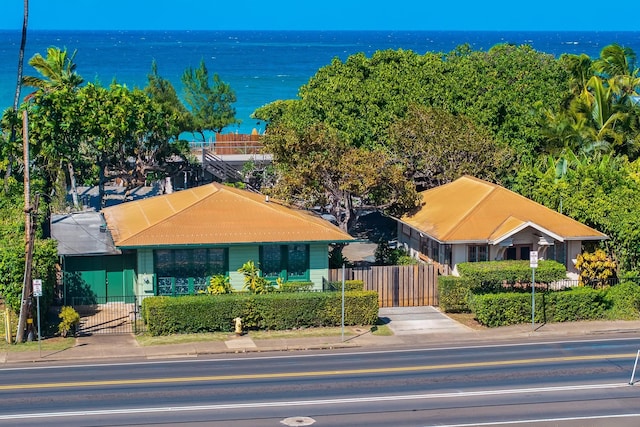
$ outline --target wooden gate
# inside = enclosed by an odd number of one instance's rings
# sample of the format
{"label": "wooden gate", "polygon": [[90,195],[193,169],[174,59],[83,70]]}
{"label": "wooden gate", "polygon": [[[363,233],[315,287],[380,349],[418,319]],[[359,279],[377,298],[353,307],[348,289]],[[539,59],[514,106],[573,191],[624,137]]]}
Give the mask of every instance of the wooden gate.
{"label": "wooden gate", "polygon": [[[378,266],[345,268],[345,280],[362,280],[364,284],[364,289],[377,291],[379,296],[379,307],[434,306],[438,306],[437,268],[433,265],[425,264],[402,266]],[[342,269],[330,269],[329,274],[329,281],[342,281]]]}

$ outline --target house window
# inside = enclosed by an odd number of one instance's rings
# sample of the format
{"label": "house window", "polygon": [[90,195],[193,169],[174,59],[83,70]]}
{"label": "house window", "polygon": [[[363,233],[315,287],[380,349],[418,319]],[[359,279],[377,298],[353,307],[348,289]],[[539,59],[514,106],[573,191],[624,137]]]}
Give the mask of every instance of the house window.
{"label": "house window", "polygon": [[218,274],[227,274],[227,251],[223,248],[200,248],[196,249],[166,249],[154,251],[154,264],[157,281],[157,295],[183,295],[197,293],[206,289],[211,276]]}
{"label": "house window", "polygon": [[429,259],[433,261],[440,262],[440,243],[434,240],[427,237],[420,238],[421,243],[420,250],[424,256],[425,254]]}
{"label": "house window", "polygon": [[489,258],[488,253],[488,247],[485,245],[468,245],[468,251],[467,262],[477,262],[488,261]]}
{"label": "house window", "polygon": [[292,244],[290,245],[266,245],[261,247],[260,254],[260,268],[264,277],[274,280],[281,277],[287,280],[309,280],[309,246],[301,244]]}
{"label": "house window", "polygon": [[261,247],[261,253],[260,268],[264,277],[271,279],[279,278],[283,273],[283,253],[281,245],[270,245]]}
{"label": "house window", "polygon": [[451,266],[452,264],[452,245],[448,244],[443,244],[441,245],[440,246],[440,254],[439,263],[442,264]]}

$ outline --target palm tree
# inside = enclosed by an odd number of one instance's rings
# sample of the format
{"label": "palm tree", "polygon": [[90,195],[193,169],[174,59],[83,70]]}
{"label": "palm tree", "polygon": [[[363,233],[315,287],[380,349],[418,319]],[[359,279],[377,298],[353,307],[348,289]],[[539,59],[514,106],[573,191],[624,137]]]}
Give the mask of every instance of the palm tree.
{"label": "palm tree", "polygon": [[77,65],[73,62],[76,52],[75,50],[69,57],[66,47],[63,51],[56,47],[51,47],[47,49],[47,54],[46,58],[42,57],[39,53],[35,54],[29,61],[29,65],[33,66],[41,75],[42,77],[25,76],[22,81],[24,85],[32,87],[48,92],[64,88],[74,89],[84,82],[82,78],[75,70]]}
{"label": "palm tree", "polygon": [[[23,0],[23,19],[21,41],[19,52],[16,89],[14,98],[13,111],[14,116],[17,116],[22,83],[23,65],[27,34],[28,15],[29,5],[28,0]],[[9,152],[7,167],[4,179],[4,186],[5,192],[8,191],[8,181],[12,173],[12,166],[14,158],[13,153]],[[11,120],[11,128],[9,140],[10,144],[16,143],[16,120]]]}
{"label": "palm tree", "polygon": [[620,104],[627,104],[630,100],[630,96],[638,96],[638,89],[640,86],[640,72],[636,65],[636,53],[630,48],[626,47],[622,47],[616,44],[612,44],[602,49],[599,59],[594,61],[594,70],[607,80],[609,85],[619,99]]}
{"label": "palm tree", "polygon": [[589,79],[593,76],[592,61],[590,57],[587,54],[575,55],[566,54],[561,57],[561,60],[564,64],[570,76],[569,80],[571,91],[574,96],[578,96],[586,90]]}

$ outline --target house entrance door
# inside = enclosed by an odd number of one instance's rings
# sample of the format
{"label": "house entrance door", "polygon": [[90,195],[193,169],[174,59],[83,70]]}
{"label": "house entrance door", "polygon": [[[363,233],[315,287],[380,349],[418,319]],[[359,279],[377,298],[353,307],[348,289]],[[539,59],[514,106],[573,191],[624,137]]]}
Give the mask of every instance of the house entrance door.
{"label": "house entrance door", "polygon": [[516,245],[508,248],[505,252],[505,260],[528,260],[530,259],[529,255],[531,250],[531,245]]}

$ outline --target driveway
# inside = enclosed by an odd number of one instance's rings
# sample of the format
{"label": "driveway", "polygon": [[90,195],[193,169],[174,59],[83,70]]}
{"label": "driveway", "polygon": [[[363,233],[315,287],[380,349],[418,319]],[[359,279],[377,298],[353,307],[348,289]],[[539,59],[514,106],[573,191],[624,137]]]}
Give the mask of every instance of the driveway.
{"label": "driveway", "polygon": [[407,307],[379,308],[379,316],[396,335],[432,334],[467,333],[473,330],[455,321],[434,307],[430,306],[424,306],[422,307]]}

